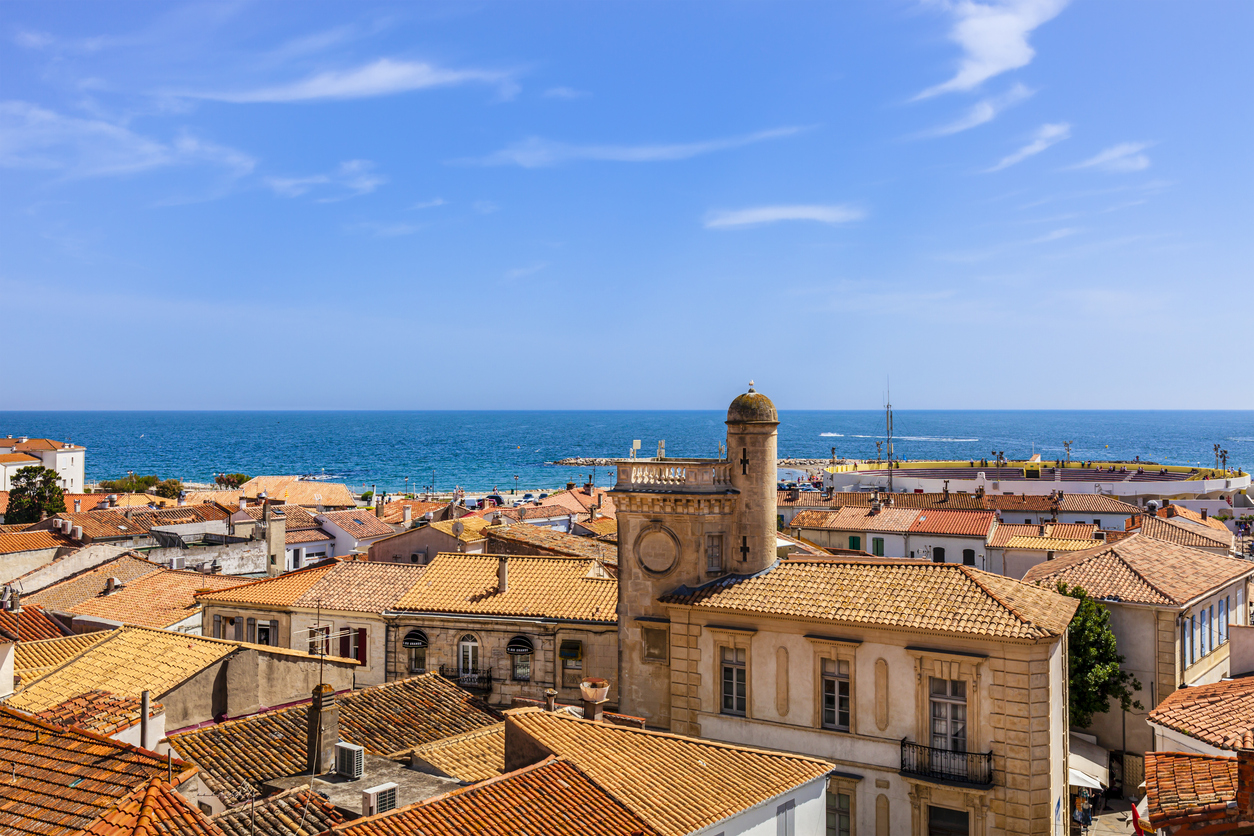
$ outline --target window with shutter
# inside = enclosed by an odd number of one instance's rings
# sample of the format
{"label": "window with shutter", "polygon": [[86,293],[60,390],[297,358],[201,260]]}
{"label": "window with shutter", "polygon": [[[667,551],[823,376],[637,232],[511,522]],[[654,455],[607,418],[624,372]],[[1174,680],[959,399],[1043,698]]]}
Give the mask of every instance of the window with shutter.
{"label": "window with shutter", "polygon": [[367,628],[359,628],[356,633],[357,642],[356,653],[356,659],[363,666],[367,664]]}
{"label": "window with shutter", "polygon": [[216,613],[213,617],[213,629],[212,636],[215,638],[222,638],[222,616]]}
{"label": "window with shutter", "polygon": [[247,619],[247,641],[250,643],[257,643],[257,623],[255,618],[251,617]]}
{"label": "window with shutter", "polygon": [[351,632],[347,631],[340,636],[340,645],[339,656],[342,658],[352,658],[353,656],[351,645]]}
{"label": "window with shutter", "polygon": [[243,641],[244,637],[244,619],[241,617],[236,617],[232,619],[234,626],[234,639],[237,641]]}
{"label": "window with shutter", "polygon": [[269,637],[267,643],[271,646],[278,646],[278,620],[271,620],[269,623]]}

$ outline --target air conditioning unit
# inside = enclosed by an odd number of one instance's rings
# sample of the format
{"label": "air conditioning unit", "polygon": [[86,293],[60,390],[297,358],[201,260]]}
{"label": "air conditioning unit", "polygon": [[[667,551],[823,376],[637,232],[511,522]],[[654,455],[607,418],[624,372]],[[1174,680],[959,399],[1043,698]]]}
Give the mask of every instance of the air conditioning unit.
{"label": "air conditioning unit", "polygon": [[397,808],[397,793],[398,785],[393,782],[388,782],[362,791],[362,816],[370,816],[391,811]]}
{"label": "air conditioning unit", "polygon": [[336,742],[336,773],[349,780],[358,780],[364,775],[364,755],[365,751],[363,747],[343,742]]}
{"label": "air conditioning unit", "polygon": [[186,557],[172,557],[170,561],[170,569],[175,570],[184,570]]}

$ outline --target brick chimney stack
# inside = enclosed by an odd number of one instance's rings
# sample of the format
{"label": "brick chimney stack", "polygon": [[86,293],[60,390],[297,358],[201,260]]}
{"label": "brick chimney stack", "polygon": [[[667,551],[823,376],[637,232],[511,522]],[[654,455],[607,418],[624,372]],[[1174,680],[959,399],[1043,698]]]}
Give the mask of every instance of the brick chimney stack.
{"label": "brick chimney stack", "polygon": [[508,591],[508,558],[505,556],[500,556],[498,560],[498,593],[503,594]]}
{"label": "brick chimney stack", "polygon": [[328,684],[320,684],[313,689],[313,698],[308,710],[307,721],[307,769],[313,774],[321,774],[330,770],[334,765],[335,746],[339,741],[339,709],[335,699],[332,686]]}

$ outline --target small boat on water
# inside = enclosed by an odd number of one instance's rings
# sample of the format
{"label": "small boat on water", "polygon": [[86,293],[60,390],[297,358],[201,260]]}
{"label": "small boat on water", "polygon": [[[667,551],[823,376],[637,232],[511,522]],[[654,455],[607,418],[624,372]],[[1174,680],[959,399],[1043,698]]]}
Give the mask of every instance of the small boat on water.
{"label": "small boat on water", "polygon": [[299,481],[329,481],[338,478],[335,474],[326,474],[325,468],[323,468],[321,473],[311,473],[303,475],[299,477]]}

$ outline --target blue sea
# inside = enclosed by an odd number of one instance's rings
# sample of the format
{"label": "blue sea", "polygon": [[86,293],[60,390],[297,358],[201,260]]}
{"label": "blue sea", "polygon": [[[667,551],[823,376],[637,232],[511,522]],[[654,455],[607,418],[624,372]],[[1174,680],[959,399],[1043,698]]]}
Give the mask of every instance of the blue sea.
{"label": "blue sea", "polygon": [[[325,471],[354,489],[421,490],[430,483],[443,492],[457,486],[473,491],[519,487],[548,488],[591,476],[591,468],[557,467],[546,463],[566,457],[626,457],[634,439],[642,440],[641,455],[653,455],[664,438],[668,457],[714,457],[725,436],[724,411],[555,411],[407,412],[403,411],[231,412],[28,412],[0,411],[0,433],[71,440],[87,447],[87,481],[123,476],[128,470],[191,482],[210,482],[216,473],[301,474]],[[1254,466],[1254,411],[895,411],[896,456],[908,459],[972,459],[1002,450],[1011,459],[1039,453],[1048,460],[1063,457],[1063,441],[1072,440],[1072,459],[1148,460],[1168,464],[1213,465],[1215,442],[1229,451],[1229,466]],[[850,457],[875,458],[875,442],[884,438],[884,414],[879,411],[782,411],[779,455],[798,458]],[[597,474],[597,484],[608,485],[612,479],[603,467]]]}

